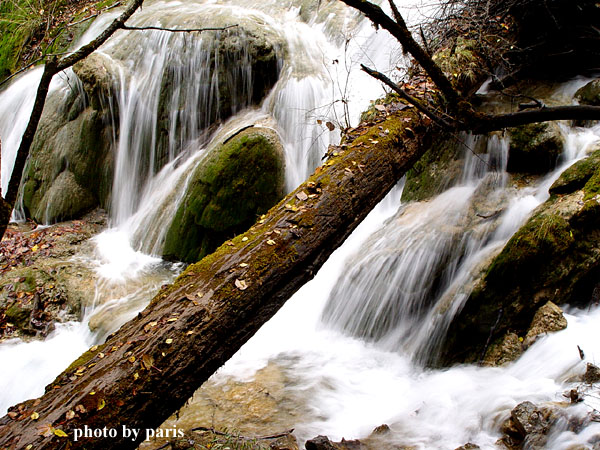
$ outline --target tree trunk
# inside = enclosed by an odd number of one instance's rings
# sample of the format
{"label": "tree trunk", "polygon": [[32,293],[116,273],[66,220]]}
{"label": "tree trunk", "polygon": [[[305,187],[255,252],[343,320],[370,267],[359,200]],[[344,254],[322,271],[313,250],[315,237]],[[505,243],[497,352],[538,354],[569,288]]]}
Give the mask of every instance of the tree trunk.
{"label": "tree trunk", "polygon": [[[192,265],[170,286],[160,291],[145,310],[107,339],[106,343],[85,353],[45,389],[46,393],[38,400],[30,400],[12,408],[0,421],[0,448],[26,448],[31,445],[36,449],[81,448],[91,449],[136,448],[146,437],[145,430],[157,427],[175,411],[273,315],[296,290],[313,277],[332,252],[339,247],[366,215],[387,193],[426,150],[426,131],[418,114],[411,109],[390,117],[354,140],[348,147],[337,148],[334,156],[303,184],[272,209],[247,232],[222,245],[215,253]],[[98,433],[114,431],[115,437],[82,438],[85,427]],[[123,427],[142,430],[137,438],[127,437]]]}

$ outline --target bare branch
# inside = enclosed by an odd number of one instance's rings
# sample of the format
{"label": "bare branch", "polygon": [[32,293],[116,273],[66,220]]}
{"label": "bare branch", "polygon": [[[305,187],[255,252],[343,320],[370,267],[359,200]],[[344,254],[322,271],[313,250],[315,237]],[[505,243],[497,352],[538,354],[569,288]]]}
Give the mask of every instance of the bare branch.
{"label": "bare branch", "polygon": [[136,31],[151,30],[155,30],[173,32],[179,32],[188,33],[193,32],[216,31],[222,31],[239,26],[236,24],[223,27],[202,28],[188,29],[178,29],[150,26],[138,27],[122,25],[121,29],[126,30]]}
{"label": "bare branch", "polygon": [[441,127],[445,129],[450,129],[455,128],[455,125],[450,124],[417,99],[408,94],[407,92],[402,89],[385,75],[377,71],[371,69],[361,64],[361,69],[371,76],[383,82],[401,96],[405,100],[416,107],[417,109],[425,114]]}
{"label": "bare branch", "polygon": [[480,115],[475,123],[468,123],[469,128],[463,127],[465,129],[471,129],[474,133],[479,134],[532,123],[561,120],[600,120],[600,106],[573,105],[568,106],[548,107],[532,110],[526,110],[513,113],[494,115]]}
{"label": "bare branch", "polygon": [[413,38],[402,16],[398,13],[396,21],[389,17],[380,7],[365,0],[341,0],[346,4],[355,8],[362,12],[366,17],[389,32],[399,41],[402,46],[417,62],[427,73],[438,87],[448,102],[451,108],[455,109],[458,103],[459,95],[440,68],[420,45]]}

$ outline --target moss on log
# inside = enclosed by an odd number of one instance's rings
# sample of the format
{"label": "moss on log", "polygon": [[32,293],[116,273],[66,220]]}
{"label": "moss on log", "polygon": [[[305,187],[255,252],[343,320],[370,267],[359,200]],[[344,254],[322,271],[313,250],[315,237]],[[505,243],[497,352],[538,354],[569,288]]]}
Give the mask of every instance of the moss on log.
{"label": "moss on log", "polygon": [[[102,349],[87,355],[60,375],[46,388],[46,392],[39,400],[30,400],[14,407],[0,421],[0,448],[71,449],[136,448],[145,438],[144,430],[157,427],[186,401],[201,384],[236,352],[306,281],[310,280],[335,249],[339,247],[372,208],[382,199],[427,148],[428,133],[419,116],[411,109],[387,118],[348,145],[330,152],[334,155],[305,182],[273,208],[246,232],[225,243],[212,254],[187,269],[172,285],[160,291],[145,310],[107,339]],[[116,429],[116,437],[82,439],[74,440],[74,431],[86,427],[93,429]],[[143,430],[136,439],[123,436],[122,426]]]}

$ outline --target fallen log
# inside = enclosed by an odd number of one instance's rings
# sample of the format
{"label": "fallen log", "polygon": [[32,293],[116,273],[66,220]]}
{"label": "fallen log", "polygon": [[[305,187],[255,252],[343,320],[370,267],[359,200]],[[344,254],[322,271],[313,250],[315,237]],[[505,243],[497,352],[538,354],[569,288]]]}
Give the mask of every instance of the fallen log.
{"label": "fallen log", "polygon": [[214,253],[186,269],[173,284],[159,291],[147,308],[109,337],[103,345],[95,346],[85,353],[50,384],[42,397],[16,405],[0,421],[0,449],[111,449],[133,449],[146,439],[146,430],[152,431],[189,399],[196,389],[236,352],[305,282],[311,279],[333,251],[340,246],[366,215],[387,193],[428,148],[427,125],[414,109],[406,109],[367,129],[356,130],[348,138],[349,144],[330,150],[331,158],[304,183],[271,210],[246,232],[225,243]]}

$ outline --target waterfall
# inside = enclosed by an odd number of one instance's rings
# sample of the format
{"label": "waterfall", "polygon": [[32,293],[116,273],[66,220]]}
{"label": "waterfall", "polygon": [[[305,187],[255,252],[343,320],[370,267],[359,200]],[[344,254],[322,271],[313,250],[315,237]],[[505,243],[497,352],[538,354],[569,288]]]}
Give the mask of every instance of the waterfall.
{"label": "waterfall", "polygon": [[[562,126],[567,143],[559,167],[532,186],[517,190],[509,184],[506,172],[508,139],[498,135],[489,138],[482,153],[474,136],[463,136],[463,172],[439,195],[425,202],[401,203],[402,182],[373,211],[306,285],[210,380],[217,385],[253,380],[259,370],[272,363],[285,377],[281,402],[293,405],[292,424],[300,441],[324,433],[335,439],[367,436],[376,425],[390,424],[389,444],[431,449],[455,448],[472,440],[483,448],[494,448],[501,422],[518,402],[560,400],[572,374],[580,373],[583,365],[572,349],[581,344],[590,358],[600,358],[600,345],[593,337],[600,318],[600,310],[568,311],[569,329],[540,340],[517,362],[505,368],[457,367],[443,371],[423,369],[434,358],[451,319],[460,310],[485,264],[548,196],[548,188],[564,169],[583,156],[599,141],[600,128],[574,129]],[[131,24],[194,28],[206,26],[205,16],[216,26],[239,25],[243,30],[183,35],[161,31],[119,32],[97,53],[115,68],[114,92],[119,94],[104,105],[117,125],[112,144],[115,161],[109,229],[94,238],[92,250],[73,257],[94,269],[96,290],[92,304],[84,306],[83,322],[63,324],[45,341],[24,343],[17,340],[0,343],[0,409],[43,392],[43,387],[89,346],[96,344],[143,308],[162,284],[172,281],[182,268],[159,259],[164,235],[195,169],[216,145],[243,127],[256,123],[277,130],[286,152],[286,186],[289,191],[306,178],[320,163],[328,144],[339,141],[339,127],[355,124],[359,113],[384,92],[378,83],[355,69],[361,61],[385,71],[402,57],[394,41],[338,2],[315,2],[237,0],[149,2],[133,19]],[[0,135],[2,139],[2,186],[4,190],[18,141],[27,120],[40,68],[24,75],[0,94]],[[259,29],[276,44],[278,79],[263,101],[256,101],[253,74],[245,39]],[[593,423],[581,434],[560,433],[553,437],[553,449],[586,442],[600,427]],[[233,60],[220,59],[219,45],[230,36],[237,45]],[[181,415],[178,427],[205,425],[193,422],[195,398]],[[82,40],[90,40],[117,14],[112,13],[96,21]],[[570,99],[581,80],[564,88],[559,94]],[[220,104],[224,90],[232,96],[231,105]],[[260,435],[273,432],[266,424]],[[240,417],[245,407],[235,406]],[[337,128],[329,131],[327,120]]]}

